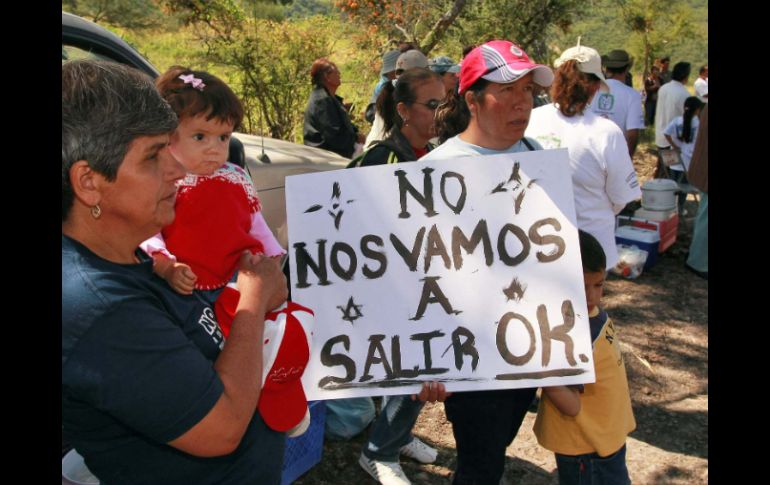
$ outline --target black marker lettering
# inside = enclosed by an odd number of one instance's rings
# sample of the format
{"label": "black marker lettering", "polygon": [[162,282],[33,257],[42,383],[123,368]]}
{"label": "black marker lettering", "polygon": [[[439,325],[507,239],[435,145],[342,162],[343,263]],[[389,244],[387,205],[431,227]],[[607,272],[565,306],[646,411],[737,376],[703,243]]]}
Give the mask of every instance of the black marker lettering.
{"label": "black marker lettering", "polygon": [[432,258],[437,255],[441,256],[444,263],[445,268],[450,269],[451,267],[451,261],[447,252],[446,248],[435,224],[433,225],[429,232],[426,246],[424,266],[424,272],[428,273]]}
{"label": "black marker lettering", "polygon": [[[462,175],[458,173],[449,171],[444,173],[441,178],[440,189],[441,196],[447,206],[451,208],[455,214],[459,214],[464,207],[467,195],[467,189]],[[461,188],[461,192],[455,204],[450,203],[447,199],[445,191],[446,185],[446,181],[448,177],[452,177],[458,180]]]}
{"label": "black marker lettering", "polygon": [[366,263],[362,267],[362,273],[367,278],[374,279],[383,276],[387,268],[387,256],[382,252],[373,250],[369,247],[371,242],[372,243],[383,248],[384,244],[382,237],[374,235],[365,235],[361,240],[361,252],[365,257],[379,262],[381,266],[376,270],[372,270]]}
{"label": "black marker lettering", "polygon": [[429,303],[439,303],[447,314],[458,314],[462,311],[454,310],[452,307],[448,299],[444,294],[436,282],[441,277],[426,277],[419,281],[424,281],[423,289],[420,301],[418,307],[417,314],[409,320],[416,321],[421,319]]}
{"label": "black marker lettering", "polygon": [[423,375],[426,374],[437,374],[447,372],[449,368],[432,368],[432,357],[430,345],[430,340],[434,338],[444,336],[445,334],[439,330],[436,330],[431,332],[415,334],[410,337],[411,340],[418,341],[422,341],[423,343],[424,360],[425,368],[419,370],[419,374]]}
{"label": "black marker lettering", "polygon": [[[331,266],[334,273],[342,279],[346,281],[352,280],[357,267],[357,257],[355,252],[351,246],[343,242],[335,242],[332,246],[330,257]],[[348,256],[348,268],[344,269],[339,261],[339,253],[342,252]]]}
{"label": "black marker lettering", "polygon": [[415,237],[412,249],[408,250],[400,240],[394,234],[390,233],[390,240],[394,248],[402,258],[407,265],[410,271],[416,271],[420,248],[423,240],[426,229],[423,226],[418,232]]}
{"label": "black marker lettering", "polygon": [[350,340],[348,335],[339,335],[328,340],[324,345],[321,351],[321,360],[322,364],[328,367],[341,366],[345,368],[346,374],[343,378],[331,376],[327,376],[319,380],[318,387],[322,388],[331,383],[346,383],[354,380],[356,372],[355,363],[353,359],[343,354],[336,354],[332,353],[332,347],[338,343],[342,343],[347,352],[350,348]]}
{"label": "black marker lettering", "polygon": [[400,199],[401,211],[398,216],[400,218],[408,218],[412,215],[407,211],[407,191],[419,203],[426,209],[425,215],[429,217],[439,214],[434,211],[433,192],[432,179],[430,174],[435,170],[431,168],[424,168],[422,171],[424,175],[423,180],[423,192],[421,193],[408,181],[404,170],[397,170],[393,173],[398,179]]}
{"label": "black marker lettering", "polygon": [[542,364],[545,368],[550,362],[551,344],[551,340],[557,340],[563,342],[565,346],[565,355],[568,362],[571,366],[575,366],[576,362],[574,355],[574,343],[568,332],[573,328],[575,321],[575,316],[572,304],[570,300],[564,300],[562,304],[561,313],[565,323],[554,328],[550,328],[545,305],[539,305],[537,309],[537,317],[539,325],[543,347]]}
{"label": "black marker lettering", "polygon": [[[531,359],[535,352],[536,348],[536,344],[534,330],[529,321],[522,315],[512,312],[507,312],[501,319],[497,329],[496,338],[496,345],[501,356],[507,363],[518,366],[524,365]],[[509,323],[512,319],[519,320],[525,326],[530,338],[530,346],[527,352],[521,356],[514,356],[508,348],[506,338],[507,330]]]}
{"label": "black marker lettering", "polygon": [[[471,331],[465,327],[459,326],[452,333],[452,345],[454,353],[455,362],[455,366],[458,371],[462,369],[463,365],[463,355],[467,355],[471,356],[471,370],[475,372],[479,359],[479,354],[474,344],[475,342],[475,337]],[[464,341],[461,342],[461,337],[464,337]]]}
{"label": "black marker lettering", "polygon": [[[504,225],[499,234],[498,239],[498,251],[500,259],[503,263],[509,266],[515,266],[525,260],[529,253],[530,249],[530,242],[525,233],[521,228],[513,224],[508,223]],[[513,233],[519,240],[522,245],[522,248],[519,254],[515,257],[511,257],[508,253],[506,247],[506,235],[508,232]]]}
{"label": "black marker lettering", "polygon": [[[370,341],[363,374],[359,380],[359,382],[364,382],[372,379],[374,377],[368,373],[372,364],[382,364],[386,374],[386,379],[393,379],[393,373],[385,352],[382,342],[386,335],[378,334],[370,336],[368,340]],[[375,352],[380,355],[376,357]]]}
{"label": "black marker lettering", "polygon": [[325,253],[325,248],[326,240],[321,239],[317,241],[318,249],[318,262],[316,263],[305,249],[306,243],[302,242],[294,244],[295,254],[295,258],[297,266],[297,288],[306,288],[310,286],[307,280],[308,274],[308,266],[312,269],[314,274],[318,277],[320,286],[324,286],[332,284],[328,280]]}
{"label": "black marker lettering", "polygon": [[550,262],[558,259],[564,254],[566,246],[565,242],[560,236],[554,235],[541,235],[538,231],[543,225],[550,225],[554,227],[556,231],[561,231],[561,226],[558,220],[554,218],[547,218],[535,222],[530,228],[529,233],[529,237],[534,244],[541,245],[552,244],[557,247],[548,254],[542,251],[537,251],[536,256],[539,262]]}
{"label": "black marker lettering", "polygon": [[452,254],[455,270],[461,269],[463,265],[463,258],[459,248],[464,249],[468,254],[472,254],[480,242],[483,242],[483,246],[486,266],[491,266],[493,262],[493,252],[487,226],[486,220],[483,219],[478,222],[474,230],[469,241],[459,227],[455,226],[452,233]]}

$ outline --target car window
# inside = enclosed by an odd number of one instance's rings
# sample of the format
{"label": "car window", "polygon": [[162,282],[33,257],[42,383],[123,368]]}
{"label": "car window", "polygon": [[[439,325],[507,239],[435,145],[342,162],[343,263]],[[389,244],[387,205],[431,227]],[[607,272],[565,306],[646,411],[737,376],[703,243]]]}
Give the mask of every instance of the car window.
{"label": "car window", "polygon": [[71,45],[62,44],[62,63],[72,60],[84,59],[103,60],[111,61],[114,60],[109,57]]}

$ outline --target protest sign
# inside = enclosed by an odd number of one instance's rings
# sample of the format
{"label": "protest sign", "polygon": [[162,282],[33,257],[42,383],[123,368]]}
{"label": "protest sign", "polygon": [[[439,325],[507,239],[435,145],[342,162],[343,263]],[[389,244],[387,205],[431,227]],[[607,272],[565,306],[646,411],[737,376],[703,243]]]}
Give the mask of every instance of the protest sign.
{"label": "protest sign", "polygon": [[316,317],[310,361],[302,380],[309,400],[414,393],[425,380],[441,380],[449,391],[527,387],[594,382],[592,352],[567,151],[563,149],[376,166],[287,177],[286,184],[292,299],[313,309]]}

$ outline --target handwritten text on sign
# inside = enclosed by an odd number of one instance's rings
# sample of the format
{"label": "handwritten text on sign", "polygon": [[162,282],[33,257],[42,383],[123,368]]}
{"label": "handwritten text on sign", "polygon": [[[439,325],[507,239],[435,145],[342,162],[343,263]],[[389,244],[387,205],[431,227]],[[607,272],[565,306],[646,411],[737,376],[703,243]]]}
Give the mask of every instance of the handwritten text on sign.
{"label": "handwritten text on sign", "polygon": [[427,162],[415,162],[293,176],[286,183],[293,300],[314,309],[316,317],[310,363],[302,379],[309,399],[416,393],[422,380],[441,380],[451,391],[506,388],[594,382],[591,346],[567,154],[564,149]]}

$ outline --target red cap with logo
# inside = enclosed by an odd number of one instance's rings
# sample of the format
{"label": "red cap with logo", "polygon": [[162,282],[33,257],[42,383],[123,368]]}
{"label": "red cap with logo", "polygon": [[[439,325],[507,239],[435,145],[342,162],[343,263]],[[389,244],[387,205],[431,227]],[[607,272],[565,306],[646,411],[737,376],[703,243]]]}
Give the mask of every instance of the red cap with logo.
{"label": "red cap with logo", "polygon": [[494,40],[481,45],[475,48],[462,60],[459,85],[459,94],[463,94],[480,78],[499,84],[508,84],[516,81],[529,72],[533,72],[534,82],[544,87],[550,86],[554,77],[553,72],[549,67],[531,62],[527,54],[520,48],[511,42],[503,40]]}

